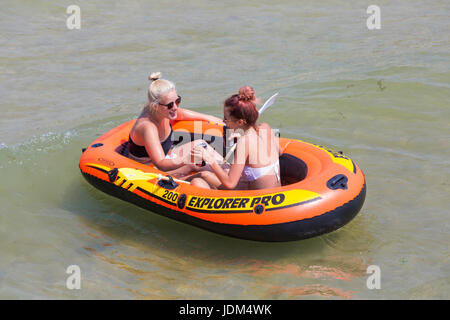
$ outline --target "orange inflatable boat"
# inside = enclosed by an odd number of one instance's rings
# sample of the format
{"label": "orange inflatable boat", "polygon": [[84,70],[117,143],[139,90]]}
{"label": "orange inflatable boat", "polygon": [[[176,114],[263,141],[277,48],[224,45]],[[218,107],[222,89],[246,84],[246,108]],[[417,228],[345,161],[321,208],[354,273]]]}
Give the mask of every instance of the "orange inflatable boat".
{"label": "orange inflatable boat", "polygon": [[[164,216],[224,235],[245,239],[260,241],[289,241],[309,238],[333,231],[348,223],[359,211],[364,203],[366,190],[364,173],[352,160],[340,152],[336,152],[324,147],[293,139],[280,138],[281,155],[280,164],[281,187],[261,190],[211,190],[199,188],[172,178],[152,165],[144,165],[127,157],[128,136],[135,119],[117,127],[98,138],[84,150],[79,163],[79,168],[87,181],[97,188],[109,194]],[[198,122],[179,121],[173,124],[174,133],[178,144],[195,139],[202,138],[215,147],[223,147],[222,153],[226,154],[228,146],[223,142],[224,126],[203,122],[199,127]]]}

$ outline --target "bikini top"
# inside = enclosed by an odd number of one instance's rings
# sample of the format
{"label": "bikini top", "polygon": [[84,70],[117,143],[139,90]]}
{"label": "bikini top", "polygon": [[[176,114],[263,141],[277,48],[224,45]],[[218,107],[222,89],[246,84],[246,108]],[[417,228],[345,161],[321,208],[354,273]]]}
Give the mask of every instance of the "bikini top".
{"label": "bikini top", "polygon": [[[129,151],[133,156],[141,158],[144,157],[149,157],[149,156],[145,148],[145,146],[140,146],[136,144],[132,141],[131,136],[129,136]],[[169,135],[165,140],[161,142],[161,146],[165,155],[168,153],[173,144],[173,138],[172,140],[173,131],[171,123],[170,126],[171,130]]]}
{"label": "bikini top", "polygon": [[277,161],[269,165],[264,167],[254,168],[248,166],[244,166],[242,177],[247,181],[254,181],[261,177],[261,176],[266,175],[273,169],[276,175],[277,179],[277,181],[280,181],[279,168],[279,160],[277,160]]}

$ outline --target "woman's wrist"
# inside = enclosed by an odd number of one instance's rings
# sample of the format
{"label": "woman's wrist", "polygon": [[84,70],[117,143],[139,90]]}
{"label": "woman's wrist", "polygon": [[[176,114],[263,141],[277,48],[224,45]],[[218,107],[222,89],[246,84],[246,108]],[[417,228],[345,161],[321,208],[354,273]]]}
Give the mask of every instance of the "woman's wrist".
{"label": "woman's wrist", "polygon": [[215,157],[211,155],[208,151],[209,150],[205,150],[204,153],[203,160],[208,164],[211,166],[217,163]]}

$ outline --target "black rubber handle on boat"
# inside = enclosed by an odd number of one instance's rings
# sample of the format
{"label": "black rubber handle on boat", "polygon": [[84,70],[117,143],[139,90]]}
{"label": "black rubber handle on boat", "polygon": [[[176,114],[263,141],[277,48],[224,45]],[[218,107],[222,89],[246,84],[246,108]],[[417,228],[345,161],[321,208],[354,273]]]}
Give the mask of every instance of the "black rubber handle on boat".
{"label": "black rubber handle on boat", "polygon": [[333,177],[327,181],[327,187],[333,190],[341,189],[345,190],[347,189],[347,185],[348,179],[344,174],[340,174]]}
{"label": "black rubber handle on boat", "polygon": [[173,179],[170,175],[165,176],[168,177],[168,180],[162,180],[162,179],[158,181],[158,185],[166,189],[170,190],[174,189],[179,186],[178,185]]}
{"label": "black rubber handle on boat", "polygon": [[117,180],[118,170],[119,169],[115,168],[109,171],[108,172],[108,176],[111,183],[113,183]]}

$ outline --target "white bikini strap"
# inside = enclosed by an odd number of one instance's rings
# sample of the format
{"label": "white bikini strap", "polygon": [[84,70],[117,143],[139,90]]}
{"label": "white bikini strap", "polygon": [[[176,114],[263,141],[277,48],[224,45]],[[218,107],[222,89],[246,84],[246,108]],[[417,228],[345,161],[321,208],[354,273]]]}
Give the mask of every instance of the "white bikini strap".
{"label": "white bikini strap", "polygon": [[276,163],[275,161],[274,168],[273,166],[276,175],[277,181],[278,182],[280,182],[280,177],[278,168],[279,162],[278,160]]}

